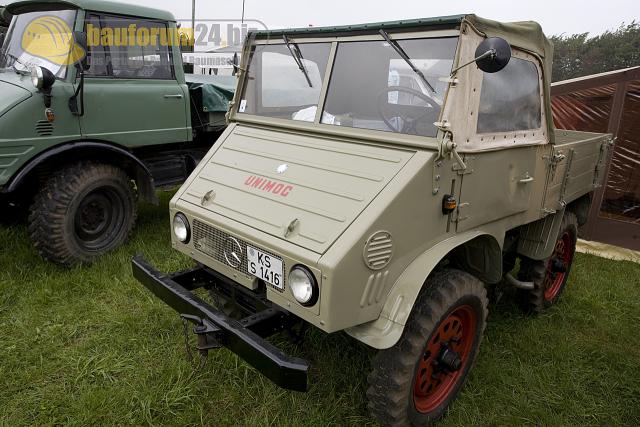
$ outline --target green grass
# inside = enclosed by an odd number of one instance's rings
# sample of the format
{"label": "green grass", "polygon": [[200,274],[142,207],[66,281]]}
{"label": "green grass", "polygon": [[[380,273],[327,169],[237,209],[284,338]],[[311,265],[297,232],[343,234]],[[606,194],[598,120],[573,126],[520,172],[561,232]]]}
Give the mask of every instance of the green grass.
{"label": "green grass", "polygon": [[[289,351],[312,361],[311,388],[307,394],[282,391],[226,350],[213,351],[202,369],[196,371],[186,359],[179,317],[131,277],[130,257],[140,251],[164,272],[189,267],[191,261],[170,248],[167,211],[168,195],[164,193],[160,208],[142,207],[138,226],[129,244],[90,267],[67,270],[43,262],[30,246],[24,225],[0,226],[0,425],[191,425],[375,425],[367,410],[365,394],[369,361],[375,352],[342,334],[327,335],[311,329],[302,347],[277,339]],[[624,262],[615,262],[580,254],[576,260],[567,290],[558,306],[538,317],[523,316],[508,298],[490,307],[489,323],[478,362],[459,400],[454,404],[442,425],[640,425],[640,265]]]}

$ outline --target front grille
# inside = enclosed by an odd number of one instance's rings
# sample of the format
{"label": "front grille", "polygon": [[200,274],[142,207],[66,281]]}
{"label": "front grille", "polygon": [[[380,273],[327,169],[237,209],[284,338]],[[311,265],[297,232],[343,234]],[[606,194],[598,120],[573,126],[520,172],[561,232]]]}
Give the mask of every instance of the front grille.
{"label": "front grille", "polygon": [[[248,243],[243,240],[202,222],[194,218],[193,225],[193,240],[195,249],[226,265],[231,267],[245,274],[249,277],[254,277],[248,272],[247,251]],[[239,243],[242,253],[240,266],[236,267],[228,263],[225,257],[224,250],[227,239],[234,239]],[[273,257],[283,261],[283,276],[285,275],[286,267],[283,259],[269,251],[252,244],[250,245]],[[283,291],[275,287],[272,288]]]}

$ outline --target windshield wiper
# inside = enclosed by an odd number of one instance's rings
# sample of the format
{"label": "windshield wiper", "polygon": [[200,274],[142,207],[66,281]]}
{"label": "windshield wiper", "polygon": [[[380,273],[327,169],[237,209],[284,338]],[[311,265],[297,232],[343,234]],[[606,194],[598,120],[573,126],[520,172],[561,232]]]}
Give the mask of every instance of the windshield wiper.
{"label": "windshield wiper", "polygon": [[428,87],[432,92],[436,93],[436,91],[426,78],[422,72],[415,66],[410,58],[407,54],[397,42],[390,37],[388,33],[384,30],[380,28],[379,32],[382,36],[389,44],[409,66],[423,81]]}
{"label": "windshield wiper", "polygon": [[[11,65],[14,70],[19,74],[23,74],[28,73],[28,67],[23,63],[19,60],[19,58],[14,55],[10,53],[6,52],[4,56],[14,60],[14,63]],[[24,70],[17,70],[19,69],[15,66],[15,62],[21,65],[26,69]]]}
{"label": "windshield wiper", "polygon": [[304,59],[299,48],[297,44],[290,42],[288,36],[283,34],[283,39],[286,46],[290,52],[296,63],[304,75],[310,88],[314,87],[313,86],[311,80],[307,71],[303,63]]}

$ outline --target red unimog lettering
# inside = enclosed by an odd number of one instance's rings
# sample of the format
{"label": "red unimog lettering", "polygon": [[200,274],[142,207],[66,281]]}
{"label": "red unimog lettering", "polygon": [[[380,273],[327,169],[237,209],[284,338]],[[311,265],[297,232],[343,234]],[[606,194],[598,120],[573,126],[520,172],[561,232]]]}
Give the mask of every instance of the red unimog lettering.
{"label": "red unimog lettering", "polygon": [[295,187],[291,185],[286,185],[277,181],[273,181],[266,178],[261,178],[251,175],[245,180],[244,184],[249,187],[256,188],[263,191],[268,192],[279,195],[286,198]]}

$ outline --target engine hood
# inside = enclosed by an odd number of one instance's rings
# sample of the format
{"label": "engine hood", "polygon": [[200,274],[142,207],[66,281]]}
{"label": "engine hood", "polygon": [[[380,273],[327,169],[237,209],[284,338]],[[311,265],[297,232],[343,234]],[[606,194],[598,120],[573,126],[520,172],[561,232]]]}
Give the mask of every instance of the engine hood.
{"label": "engine hood", "polygon": [[214,146],[214,155],[205,157],[206,163],[197,169],[195,178],[189,180],[179,196],[181,200],[201,207],[320,254],[324,253],[406,164],[415,152],[410,150],[385,146],[367,145],[238,125],[219,146]]}
{"label": "engine hood", "polygon": [[25,87],[25,83],[31,84],[27,77],[28,76],[20,76],[14,73],[5,72],[0,74],[0,116],[4,115],[4,114],[16,105],[22,102],[32,96],[32,92]]}

